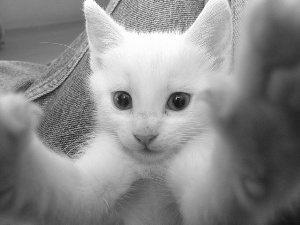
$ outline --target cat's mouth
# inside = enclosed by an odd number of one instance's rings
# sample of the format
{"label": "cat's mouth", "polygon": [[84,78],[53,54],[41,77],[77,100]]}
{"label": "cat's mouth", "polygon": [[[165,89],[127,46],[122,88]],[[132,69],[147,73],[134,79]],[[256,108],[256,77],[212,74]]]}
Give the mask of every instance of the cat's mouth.
{"label": "cat's mouth", "polygon": [[163,160],[165,157],[166,156],[165,151],[163,151],[161,150],[163,149],[150,146],[136,146],[135,148],[131,146],[129,147],[128,147],[125,145],[123,145],[125,151],[132,156],[132,157],[141,162],[147,164],[157,163],[159,161]]}
{"label": "cat's mouth", "polygon": [[144,148],[140,150],[145,154],[158,154],[159,152],[160,151],[156,151],[151,149],[147,147]]}

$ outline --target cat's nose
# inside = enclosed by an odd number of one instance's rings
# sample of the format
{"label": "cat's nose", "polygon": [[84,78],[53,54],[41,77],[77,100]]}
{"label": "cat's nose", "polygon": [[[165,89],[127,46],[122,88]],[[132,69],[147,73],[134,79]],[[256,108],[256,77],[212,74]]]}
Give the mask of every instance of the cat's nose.
{"label": "cat's nose", "polygon": [[134,136],[142,145],[147,146],[158,136],[156,135],[144,135],[146,136],[140,135],[134,135]]}

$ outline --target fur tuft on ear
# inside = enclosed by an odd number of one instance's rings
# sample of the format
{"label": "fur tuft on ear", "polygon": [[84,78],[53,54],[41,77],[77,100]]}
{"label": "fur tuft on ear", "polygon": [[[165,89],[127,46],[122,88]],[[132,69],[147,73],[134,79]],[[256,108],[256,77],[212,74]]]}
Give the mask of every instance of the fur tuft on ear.
{"label": "fur tuft on ear", "polygon": [[233,30],[231,10],[229,4],[227,0],[209,0],[205,7],[191,27],[185,32],[185,36],[186,40],[191,41],[195,45],[202,49],[205,49],[209,55],[211,59],[215,61],[214,64],[224,60],[225,58],[231,60],[232,54],[232,46]]}
{"label": "fur tuft on ear", "polygon": [[88,38],[90,49],[93,55],[94,52],[101,55],[102,53],[112,47],[117,45],[118,43],[122,41],[125,30],[119,25],[108,15],[106,13],[94,0],[85,0],[84,5],[84,12],[86,20],[86,30]]}

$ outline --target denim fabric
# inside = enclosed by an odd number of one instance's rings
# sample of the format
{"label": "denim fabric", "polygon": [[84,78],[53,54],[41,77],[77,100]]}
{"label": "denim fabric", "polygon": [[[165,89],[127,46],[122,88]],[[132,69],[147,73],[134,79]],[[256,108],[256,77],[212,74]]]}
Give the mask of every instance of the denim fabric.
{"label": "denim fabric", "polygon": [[[27,98],[37,103],[42,108],[44,113],[40,124],[38,128],[38,134],[43,141],[47,145],[55,151],[63,152],[71,157],[75,157],[81,146],[85,145],[95,127],[94,104],[90,96],[90,90],[88,86],[88,79],[90,72],[89,63],[89,54],[87,41],[85,32],[83,32],[60,57],[46,65],[39,65],[22,62],[8,62],[4,61],[0,62],[0,89],[2,93],[13,92],[23,92]],[[118,22],[123,25],[129,30],[135,30],[144,32],[173,30],[184,31],[191,25],[203,8],[206,0],[111,0],[107,8],[107,12]],[[234,44],[238,40],[241,17],[246,0],[231,0],[230,2],[233,14],[234,24]],[[297,224],[298,219],[293,220],[291,216],[290,224]],[[287,220],[276,224],[288,224]]]}
{"label": "denim fabric", "polygon": [[0,61],[0,92],[3,93],[12,92],[10,91],[17,92],[25,92],[43,73],[47,67],[43,65],[31,63],[14,61]]}

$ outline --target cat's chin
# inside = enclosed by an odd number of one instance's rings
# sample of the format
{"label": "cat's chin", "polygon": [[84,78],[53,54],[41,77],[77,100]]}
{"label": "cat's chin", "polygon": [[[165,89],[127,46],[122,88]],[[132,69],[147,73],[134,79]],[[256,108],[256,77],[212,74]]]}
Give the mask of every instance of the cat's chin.
{"label": "cat's chin", "polygon": [[145,164],[151,165],[152,164],[162,163],[165,161],[166,161],[171,158],[171,155],[169,151],[158,150],[154,150],[149,148],[131,149],[128,148],[124,146],[124,151],[140,163]]}

